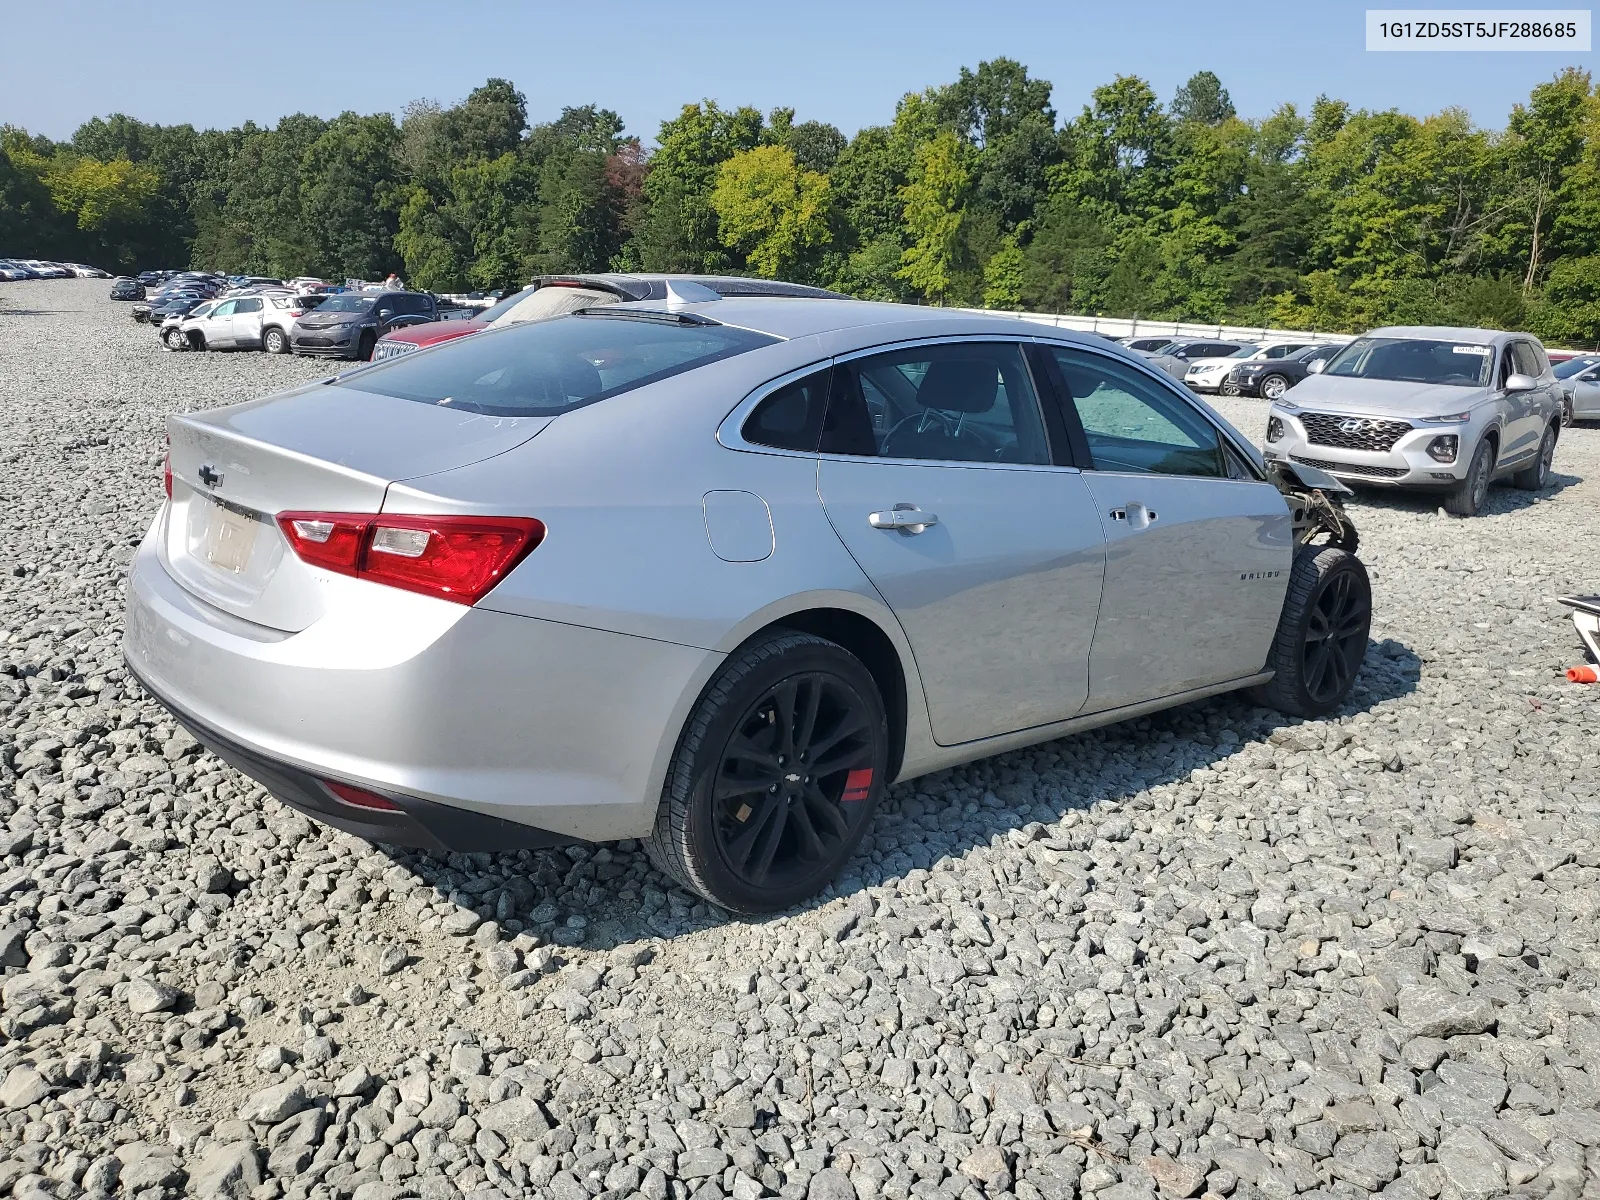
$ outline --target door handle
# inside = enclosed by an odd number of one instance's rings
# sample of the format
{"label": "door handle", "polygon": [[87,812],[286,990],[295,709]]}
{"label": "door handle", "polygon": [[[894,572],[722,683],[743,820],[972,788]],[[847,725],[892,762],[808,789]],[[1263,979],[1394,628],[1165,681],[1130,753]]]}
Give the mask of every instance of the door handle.
{"label": "door handle", "polygon": [[1125,522],[1133,529],[1143,529],[1158,520],[1158,514],[1139,503],[1135,503],[1110,510],[1109,515],[1112,521]]}
{"label": "door handle", "polygon": [[912,534],[917,534],[938,523],[938,518],[936,514],[924,511],[911,504],[896,504],[892,509],[873,512],[868,515],[869,525],[874,528],[899,530]]}

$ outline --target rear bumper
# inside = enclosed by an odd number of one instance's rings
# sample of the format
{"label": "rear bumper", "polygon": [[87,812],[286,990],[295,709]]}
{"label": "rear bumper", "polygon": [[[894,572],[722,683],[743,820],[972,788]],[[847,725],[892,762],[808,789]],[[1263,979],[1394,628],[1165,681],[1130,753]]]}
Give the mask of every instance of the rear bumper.
{"label": "rear bumper", "polygon": [[128,660],[128,668],[144,689],[210,752],[266,788],[277,799],[307,816],[342,831],[373,842],[428,850],[470,852],[530,849],[571,844],[580,839],[394,792],[372,789],[400,807],[398,812],[368,810],[343,802],[318,777],[305,770],[252,749],[200,720],[163,694]]}
{"label": "rear bumper", "polygon": [[[137,552],[129,574],[124,655],[133,674],[203,742],[303,812],[374,840],[461,848],[497,830],[501,847],[548,843],[552,837],[595,842],[641,836],[652,830],[666,767],[688,709],[720,656],[708,650],[461,605],[343,578],[327,589],[323,614],[300,633],[282,633],[232,617],[194,597],[169,574],[160,551],[161,516]],[[320,780],[345,782],[390,798],[423,829],[357,829],[376,815],[335,801]]]}

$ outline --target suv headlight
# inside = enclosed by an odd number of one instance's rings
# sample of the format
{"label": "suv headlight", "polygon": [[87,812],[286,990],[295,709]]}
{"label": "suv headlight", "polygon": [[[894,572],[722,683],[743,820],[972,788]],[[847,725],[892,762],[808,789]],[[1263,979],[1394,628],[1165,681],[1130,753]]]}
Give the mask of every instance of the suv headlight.
{"label": "suv headlight", "polygon": [[1472,417],[1472,412],[1462,412],[1462,413],[1432,416],[1423,419],[1428,423],[1442,423],[1459,424],[1469,422]]}

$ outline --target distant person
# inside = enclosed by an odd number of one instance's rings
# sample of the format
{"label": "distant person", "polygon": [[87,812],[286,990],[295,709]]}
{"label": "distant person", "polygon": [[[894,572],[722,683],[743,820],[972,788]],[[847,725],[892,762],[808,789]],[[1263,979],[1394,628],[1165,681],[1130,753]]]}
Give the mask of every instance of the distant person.
{"label": "distant person", "polygon": [[384,290],[391,291],[405,291],[405,286],[397,273],[391,272],[383,283]]}

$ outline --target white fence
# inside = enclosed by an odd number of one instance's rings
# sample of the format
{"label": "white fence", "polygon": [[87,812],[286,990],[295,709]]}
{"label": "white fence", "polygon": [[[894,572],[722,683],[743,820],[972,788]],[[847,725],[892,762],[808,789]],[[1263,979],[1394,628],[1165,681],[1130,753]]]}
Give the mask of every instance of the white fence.
{"label": "white fence", "polygon": [[1352,340],[1354,335],[1310,331],[1163,321],[1140,318],[1122,318],[1064,314],[1050,314],[982,309],[965,309],[970,312],[1009,317],[1079,331],[1105,334],[1113,337],[1160,336],[1228,339],[1242,341],[1312,340],[1325,343],[1341,344]]}

